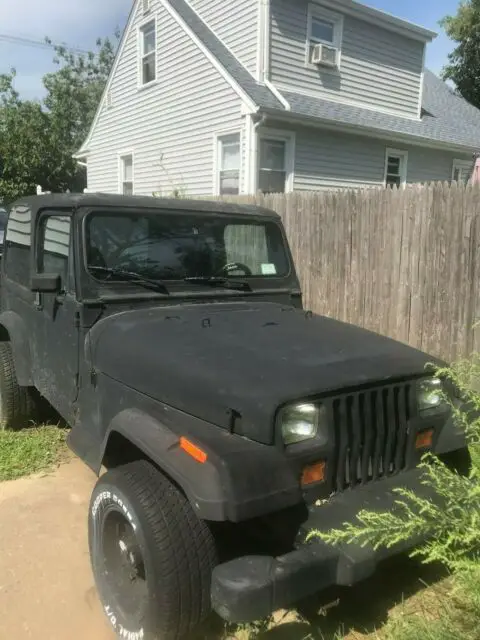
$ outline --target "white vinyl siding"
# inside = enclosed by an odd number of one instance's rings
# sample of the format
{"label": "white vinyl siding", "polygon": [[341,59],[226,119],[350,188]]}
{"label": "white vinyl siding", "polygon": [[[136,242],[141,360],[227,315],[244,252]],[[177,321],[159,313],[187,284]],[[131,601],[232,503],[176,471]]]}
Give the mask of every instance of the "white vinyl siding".
{"label": "white vinyl siding", "polygon": [[[385,174],[385,163],[386,149],[397,146],[391,142],[360,136],[355,136],[327,130],[304,128],[298,128],[296,132],[294,189],[299,191],[314,190],[332,190],[348,188],[383,187]],[[404,146],[408,150],[407,183],[418,183],[451,180],[453,159],[459,156],[451,152],[414,146]]]}
{"label": "white vinyl siding", "polygon": [[257,33],[258,11],[258,0],[222,0],[221,4],[218,0],[192,0],[188,2],[207,25],[225,44],[251,73],[255,75],[257,63]]}
{"label": "white vinyl siding", "polygon": [[414,118],[418,117],[423,65],[424,44],[350,16],[344,15],[340,70],[317,67],[306,62],[306,47],[308,31],[308,0],[271,0],[271,67],[272,81],[279,86],[333,100],[339,100]]}
{"label": "white vinyl siding", "polygon": [[89,191],[119,192],[118,158],[126,149],[134,153],[134,190],[136,195],[151,195],[155,193],[167,196],[177,190],[189,196],[212,195],[214,180],[214,166],[212,148],[213,135],[222,131],[242,131],[244,123],[241,113],[241,99],[198,47],[157,0],[151,0],[151,12],[155,15],[159,35],[157,49],[158,55],[157,82],[146,91],[139,91],[137,83],[137,35],[139,26],[144,20],[143,12],[140,8],[131,27],[110,88],[113,108],[103,109],[89,143],[88,170],[88,187]]}

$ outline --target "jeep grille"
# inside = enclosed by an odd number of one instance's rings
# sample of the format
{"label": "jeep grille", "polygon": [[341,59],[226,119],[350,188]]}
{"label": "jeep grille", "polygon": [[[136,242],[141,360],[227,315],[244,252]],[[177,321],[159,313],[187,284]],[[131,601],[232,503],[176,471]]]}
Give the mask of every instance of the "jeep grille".
{"label": "jeep grille", "polygon": [[383,477],[395,474],[404,469],[407,464],[408,423],[412,410],[412,382],[407,382],[365,390],[334,398],[332,404],[336,438],[335,457],[335,468],[333,478],[333,490],[340,491]]}

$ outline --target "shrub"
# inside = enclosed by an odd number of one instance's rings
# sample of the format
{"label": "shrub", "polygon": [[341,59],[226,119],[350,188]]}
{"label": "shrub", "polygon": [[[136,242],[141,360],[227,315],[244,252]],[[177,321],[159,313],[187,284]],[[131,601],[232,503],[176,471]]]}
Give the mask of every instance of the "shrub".
{"label": "shrub", "polygon": [[354,543],[364,546],[392,548],[396,544],[418,536],[427,542],[412,551],[410,555],[419,555],[425,563],[441,561],[453,574],[451,597],[440,603],[437,619],[433,621],[421,616],[399,616],[388,625],[382,636],[388,639],[415,640],[419,638],[426,640],[477,640],[480,636],[480,407],[480,355],[475,354],[472,358],[458,362],[448,368],[435,368],[435,374],[445,380],[445,387],[455,391],[444,395],[450,404],[456,424],[465,431],[473,465],[467,478],[450,469],[439,459],[429,454],[424,457],[420,466],[423,470],[423,483],[433,489],[441,500],[435,502],[418,496],[414,491],[398,488],[397,509],[393,512],[378,512],[363,510],[357,516],[356,522],[345,524],[342,529],[325,532],[312,531],[308,538],[317,537],[330,544]]}

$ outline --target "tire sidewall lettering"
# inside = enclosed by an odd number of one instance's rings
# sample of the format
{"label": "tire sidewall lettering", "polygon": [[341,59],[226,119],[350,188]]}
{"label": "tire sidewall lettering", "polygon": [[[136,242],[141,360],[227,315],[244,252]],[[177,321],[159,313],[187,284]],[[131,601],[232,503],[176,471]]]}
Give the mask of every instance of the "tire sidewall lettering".
{"label": "tire sidewall lettering", "polygon": [[91,514],[93,519],[95,520],[100,506],[107,506],[108,502],[115,504],[126,517],[135,531],[137,530],[138,526],[133,510],[124,498],[119,497],[115,491],[105,490],[97,495],[91,507]]}
{"label": "tire sidewall lettering", "polygon": [[[99,544],[100,540],[99,533],[101,529],[104,514],[112,510],[122,513],[131,525],[135,532],[139,532],[139,522],[134,511],[129,503],[119,490],[110,487],[106,487],[95,496],[92,501],[90,507],[90,516],[96,542],[95,547]],[[142,640],[146,637],[144,627],[134,630],[126,626],[126,621],[120,613],[116,611],[114,606],[103,600],[102,605],[105,613],[111,626],[119,639],[126,640]],[[102,587],[99,593],[102,601],[102,593],[106,595]]]}
{"label": "tire sidewall lettering", "polygon": [[122,625],[118,620],[118,616],[114,613],[113,608],[109,605],[105,605],[104,608],[105,613],[110,623],[117,635],[120,639],[129,640],[142,640],[145,638],[144,629],[142,628],[137,631],[131,631]]}

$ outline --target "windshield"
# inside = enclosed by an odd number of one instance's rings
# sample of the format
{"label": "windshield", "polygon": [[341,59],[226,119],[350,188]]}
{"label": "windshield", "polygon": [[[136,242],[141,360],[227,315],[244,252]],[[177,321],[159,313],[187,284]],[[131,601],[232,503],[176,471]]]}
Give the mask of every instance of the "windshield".
{"label": "windshield", "polygon": [[280,226],[271,221],[263,221],[252,218],[223,216],[203,214],[191,215],[166,211],[161,213],[133,212],[129,213],[93,212],[86,218],[85,239],[87,267],[96,279],[123,280],[115,271],[135,273],[146,278],[162,280],[184,280],[190,278],[240,277],[263,278],[282,277],[288,275],[289,265]]}

